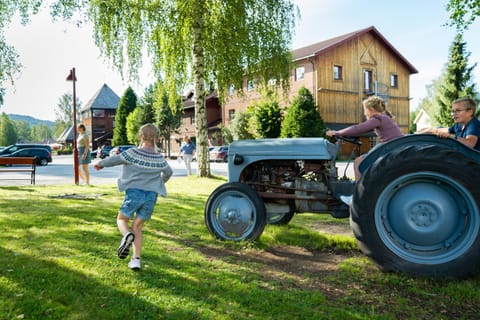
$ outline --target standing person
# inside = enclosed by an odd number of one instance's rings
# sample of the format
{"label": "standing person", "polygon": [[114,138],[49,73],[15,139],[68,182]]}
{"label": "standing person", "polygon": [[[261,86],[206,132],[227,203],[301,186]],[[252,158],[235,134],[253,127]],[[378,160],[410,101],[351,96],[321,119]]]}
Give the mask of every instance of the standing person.
{"label": "standing person", "polygon": [[196,149],[195,145],[188,136],[184,136],[184,141],[180,149],[180,153],[183,157],[184,162],[186,166],[187,171],[187,175],[191,175],[191,163],[193,156],[194,153]]}
{"label": "standing person", "polygon": [[[371,96],[363,101],[364,114],[367,120],[363,122],[337,131],[333,130],[327,130],[326,135],[330,137],[337,135],[338,136],[356,136],[367,133],[373,130],[379,138],[381,143],[387,142],[395,138],[402,136],[402,133],[399,127],[395,122],[390,112],[386,108],[384,100],[377,96]],[[361,175],[358,169],[361,162],[364,158],[364,154],[355,159],[354,164],[354,168],[355,180],[358,181]],[[348,204],[351,202],[351,196],[341,196],[341,200]]]}
{"label": "standing person", "polygon": [[90,140],[88,134],[86,133],[86,129],[84,124],[80,124],[77,128],[78,132],[77,145],[78,150],[79,176],[82,180],[84,180],[87,186],[90,185],[89,163],[91,163]]}
{"label": "standing person", "polygon": [[[117,225],[122,237],[117,253],[119,259],[125,259],[129,254],[130,247],[133,243],[133,255],[128,264],[129,269],[137,270],[141,268],[141,254],[143,238],[142,231],[145,222],[151,219],[157,199],[158,194],[164,197],[167,195],[165,184],[173,174],[173,171],[161,153],[157,152],[156,148],[156,144],[160,136],[160,130],[153,124],[144,124],[139,131],[139,137],[140,143],[138,148],[132,148],[125,151],[120,154],[111,156],[100,161],[94,165],[95,170],[118,165],[123,165],[121,176],[118,180],[118,187],[119,191],[125,191],[125,196],[117,217]],[[133,221],[130,232],[129,223],[132,218]]]}
{"label": "standing person", "polygon": [[452,114],[455,124],[448,128],[430,128],[418,131],[424,133],[432,133],[442,138],[453,138],[466,145],[477,150],[480,150],[480,121],[475,116],[477,106],[474,100],[469,97],[463,97],[452,102]]}

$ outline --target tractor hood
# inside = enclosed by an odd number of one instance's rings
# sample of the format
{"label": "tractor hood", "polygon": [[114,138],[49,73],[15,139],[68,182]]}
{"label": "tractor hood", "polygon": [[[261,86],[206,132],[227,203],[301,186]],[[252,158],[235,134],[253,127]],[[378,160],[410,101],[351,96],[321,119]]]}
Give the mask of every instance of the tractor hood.
{"label": "tractor hood", "polygon": [[228,157],[229,177],[229,181],[235,181],[246,166],[254,162],[266,160],[280,160],[284,159],[307,160],[334,160],[338,151],[338,146],[323,138],[284,138],[282,139],[267,139],[245,140],[234,141],[229,147]]}

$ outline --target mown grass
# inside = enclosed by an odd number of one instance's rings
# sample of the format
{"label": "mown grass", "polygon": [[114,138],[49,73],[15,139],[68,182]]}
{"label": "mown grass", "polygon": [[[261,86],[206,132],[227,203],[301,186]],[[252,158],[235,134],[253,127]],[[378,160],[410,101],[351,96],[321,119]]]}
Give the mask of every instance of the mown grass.
{"label": "mown grass", "polygon": [[[210,192],[226,180],[190,177],[173,179],[168,184],[169,196],[159,200],[153,219],[144,228],[143,269],[137,273],[126,268],[126,261],[116,258],[116,251],[120,237],[114,221],[123,196],[114,185],[87,187],[72,186],[40,186],[0,187],[0,319],[480,319],[480,278],[461,281],[415,278],[400,274],[386,274],[381,272],[357,250],[353,237],[346,235],[332,235],[316,231],[312,226],[320,224],[347,224],[347,220],[336,220],[323,215],[299,215],[287,226],[268,226],[259,241],[252,243],[237,243],[217,241],[208,232],[203,221],[203,207]],[[76,194],[87,198],[83,200],[56,197],[67,194]]]}

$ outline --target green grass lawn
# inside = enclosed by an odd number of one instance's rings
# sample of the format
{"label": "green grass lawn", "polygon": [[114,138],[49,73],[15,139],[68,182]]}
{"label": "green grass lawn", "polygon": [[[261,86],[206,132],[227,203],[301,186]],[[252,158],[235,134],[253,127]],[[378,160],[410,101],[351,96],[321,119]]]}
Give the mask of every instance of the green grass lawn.
{"label": "green grass lawn", "polygon": [[[123,196],[114,185],[87,187],[73,186],[38,186],[0,187],[0,319],[480,319],[480,278],[461,281],[415,278],[400,274],[384,274],[359,252],[352,236],[321,232],[321,226],[348,224],[348,220],[337,220],[325,215],[303,214],[295,217],[288,226],[268,226],[259,241],[252,243],[217,242],[208,232],[203,221],[203,207],[210,192],[226,180],[189,177],[172,179],[167,185],[169,193],[168,198],[160,198],[153,218],[144,228],[144,247],[141,271],[135,272],[126,267],[127,260],[117,259],[116,252],[120,239],[115,220]],[[80,199],[61,198],[66,194],[77,194]]]}

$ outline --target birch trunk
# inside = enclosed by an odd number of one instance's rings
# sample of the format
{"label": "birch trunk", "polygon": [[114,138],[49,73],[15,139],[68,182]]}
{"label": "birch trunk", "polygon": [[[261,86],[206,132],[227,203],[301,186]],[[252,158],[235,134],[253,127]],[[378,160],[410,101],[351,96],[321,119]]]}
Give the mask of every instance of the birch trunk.
{"label": "birch trunk", "polygon": [[203,0],[197,0],[195,2],[193,30],[193,63],[195,96],[194,94],[195,108],[196,144],[196,150],[198,165],[197,175],[200,177],[209,177],[211,173],[210,170],[210,164],[208,160],[208,128],[206,116],[205,96],[204,65],[204,50],[202,44],[203,21],[204,7],[205,4]]}

